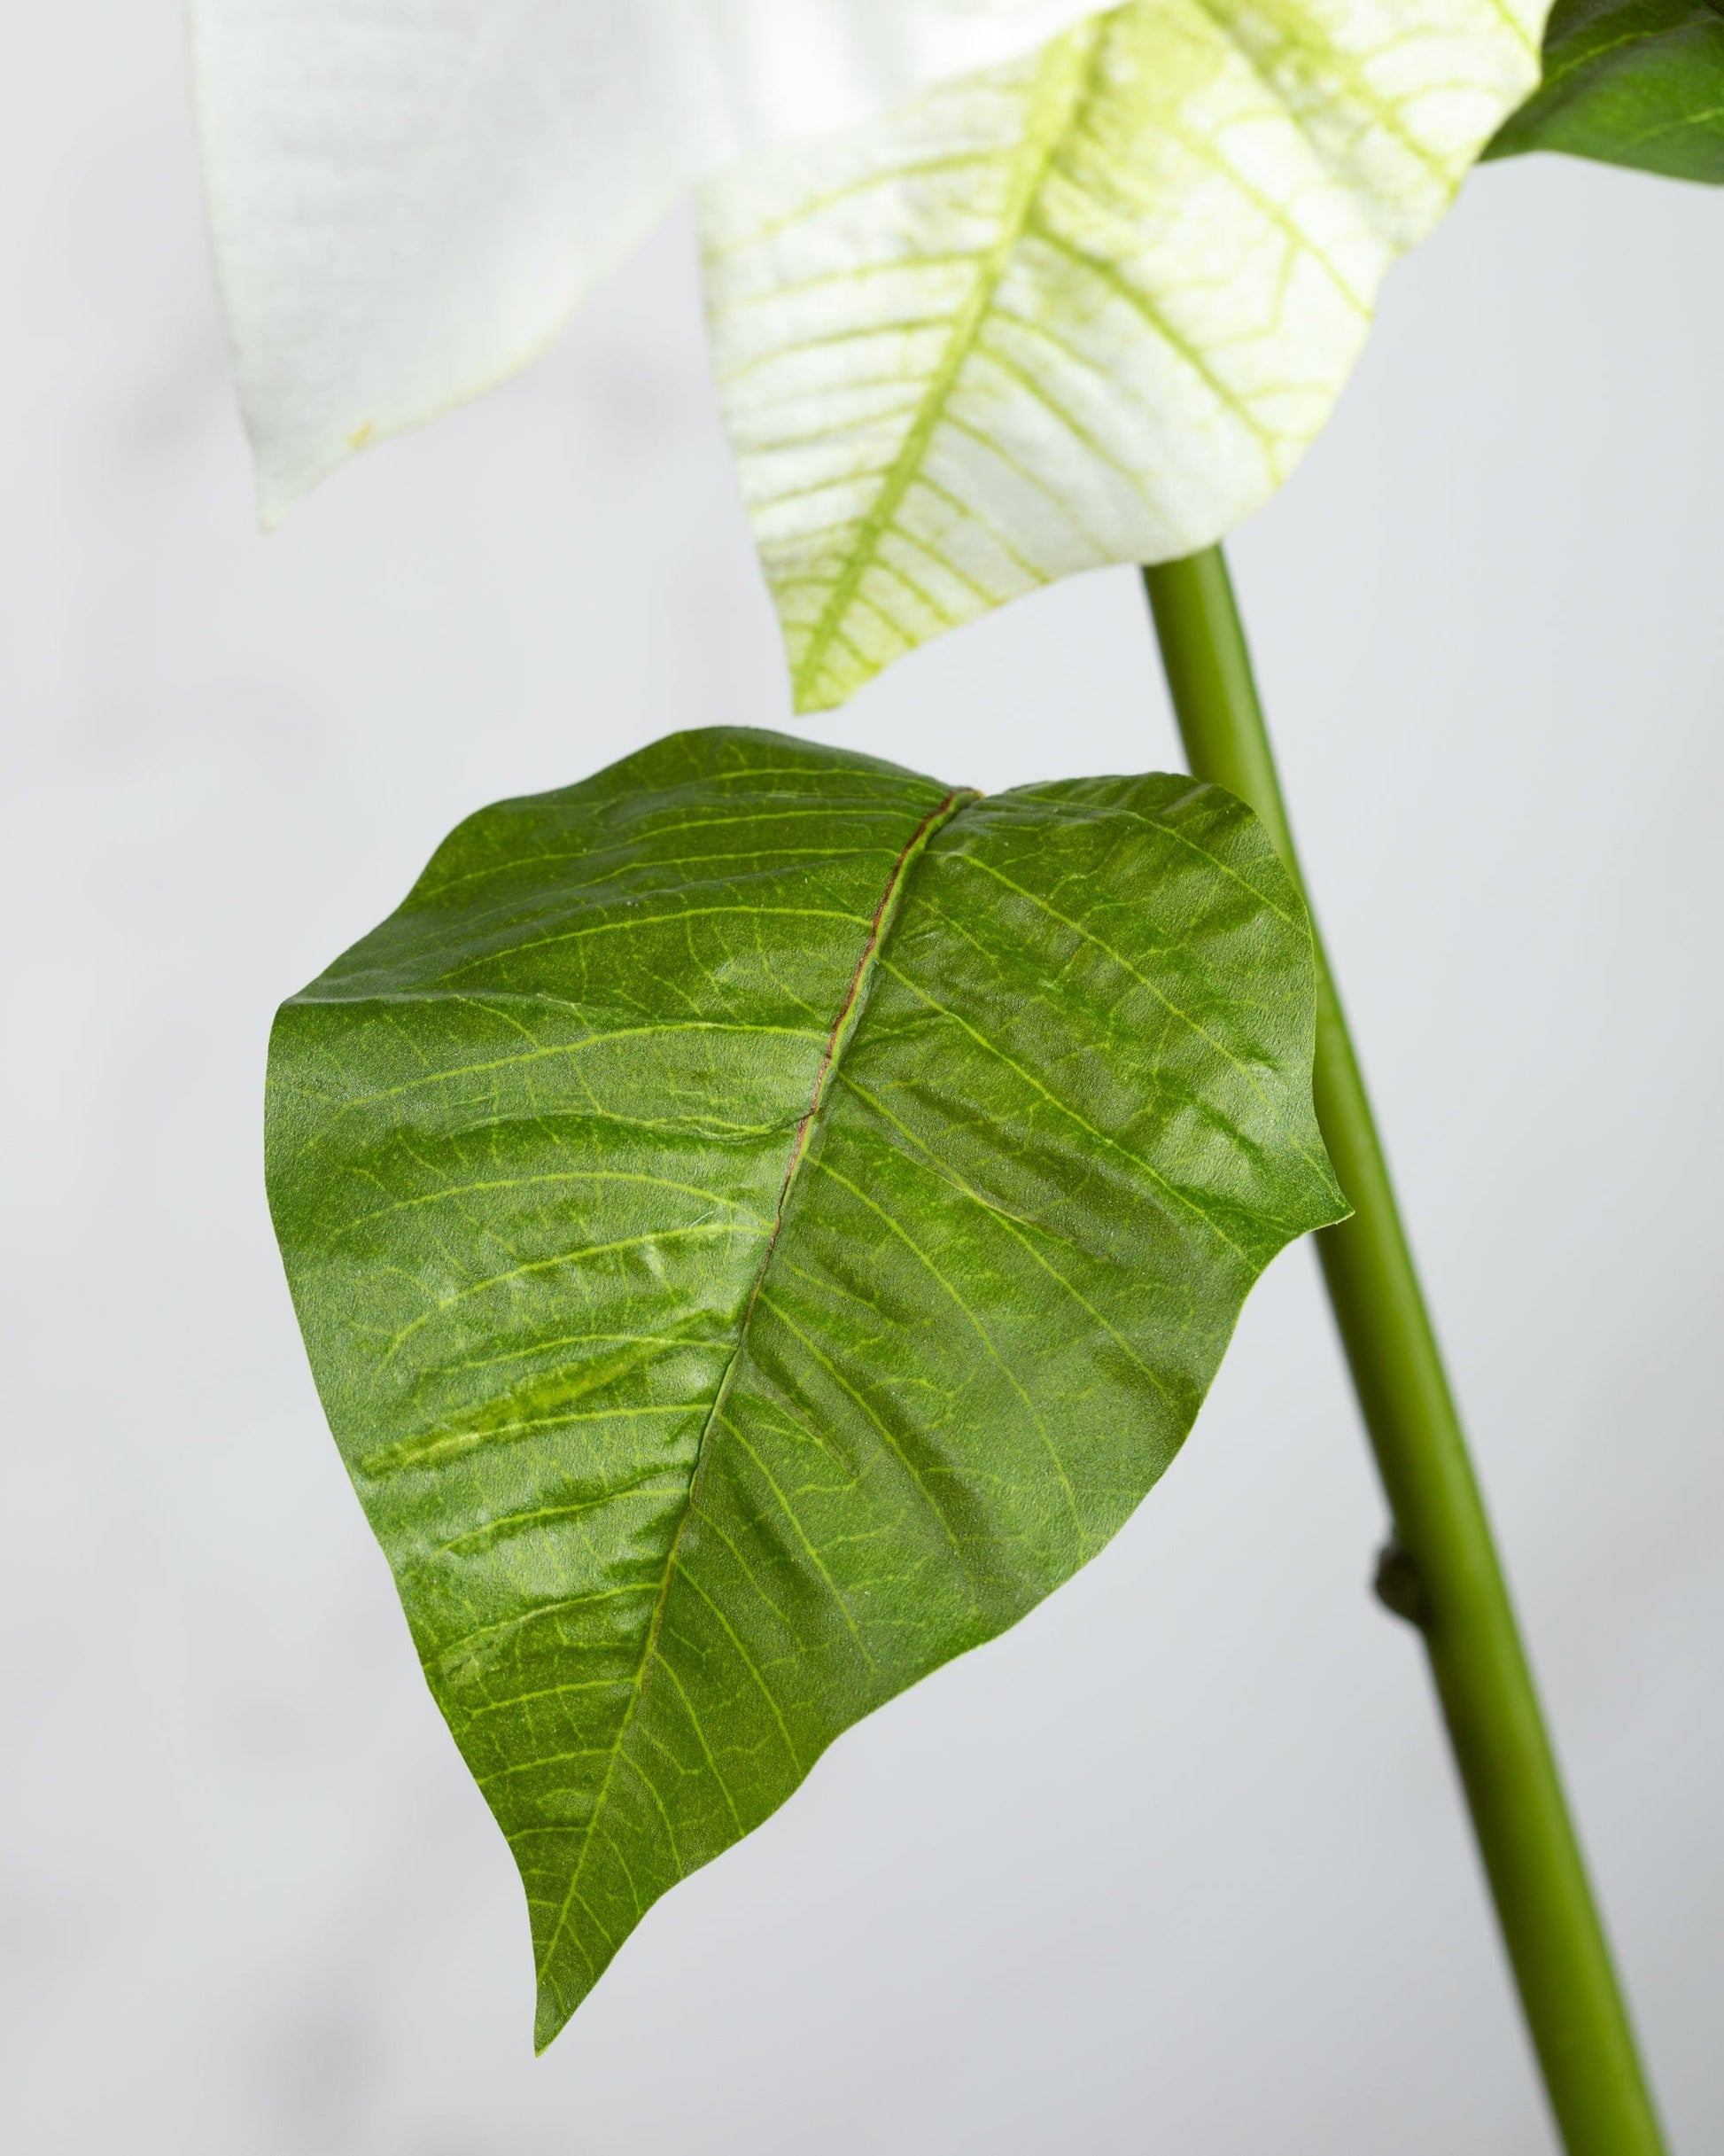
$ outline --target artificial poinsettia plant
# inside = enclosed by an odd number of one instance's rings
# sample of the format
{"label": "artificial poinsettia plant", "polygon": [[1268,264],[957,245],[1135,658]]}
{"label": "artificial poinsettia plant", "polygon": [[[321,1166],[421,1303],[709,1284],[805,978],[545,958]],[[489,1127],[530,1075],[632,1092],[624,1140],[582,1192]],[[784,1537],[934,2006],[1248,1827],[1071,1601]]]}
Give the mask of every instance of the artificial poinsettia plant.
{"label": "artificial poinsettia plant", "polygon": [[1575,2156],[1657,2150],[1657,2129],[1329,966],[1314,931],[1218,540],[1273,493],[1323,424],[1362,346],[1384,273],[1439,220],[1477,159],[1550,146],[1692,178],[1724,178],[1724,23],[1705,0],[192,0],[192,51],[215,249],[267,523],[356,450],[415,424],[526,362],[685,188],[698,185],[714,369],[800,712],[838,704],[905,651],[1034,587],[1102,563],[1142,563],[1192,774],[1055,779],[991,799],[805,738],[726,728],[676,736],[559,792],[483,809],[447,839],[401,907],[283,1008],[270,1050],[270,1202],[329,1420],[395,1576],[431,1688],[516,1854],[528,1893],[547,2043],[652,1902],[784,1802],[832,1738],[934,1667],[1008,1626],[1089,1559],[1139,1503],[1189,1431],[1249,1288],[1277,1250],[1314,1229],[1394,1519],[1378,1592],[1422,1630],[1555,2115]]}

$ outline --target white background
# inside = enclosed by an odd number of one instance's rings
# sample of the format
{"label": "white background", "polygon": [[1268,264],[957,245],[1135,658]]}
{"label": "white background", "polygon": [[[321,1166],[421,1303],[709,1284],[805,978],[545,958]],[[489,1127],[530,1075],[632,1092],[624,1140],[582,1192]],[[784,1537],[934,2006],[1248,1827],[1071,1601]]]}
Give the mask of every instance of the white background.
{"label": "white background", "polygon": [[[260,1187],[259,1093],[272,1007],[397,902],[439,836],[500,794],[565,783],[664,730],[788,720],[772,626],[718,436],[684,223],[664,233],[590,309],[558,353],[488,401],[343,475],[268,542],[257,537],[205,257],[175,24],[166,0],[35,7],[11,25],[0,93],[0,686],[5,754],[4,1562],[0,1564],[0,2135],[20,2156],[1519,2156],[1550,2145],[1412,1637],[1369,1600],[1382,1507],[1302,1250],[1276,1267],[1185,1454],[1134,1523],[1015,1633],[939,1675],[840,1743],[783,1813],[649,1917],[544,2060],[532,2059],[525,1915],[505,1850],[419,1679],[384,1569],[322,1426],[278,1272]],[[1378,333],[1338,421],[1284,495],[1233,549],[1303,836],[1676,2142],[1689,2156],[1724,2144],[1724,1326],[1718,1322],[1724,812],[1724,195],[1555,160],[1485,171],[1444,230],[1390,280]],[[1176,760],[1143,605],[1128,572],[1030,600],[903,665],[837,719],[829,736],[982,786]]]}

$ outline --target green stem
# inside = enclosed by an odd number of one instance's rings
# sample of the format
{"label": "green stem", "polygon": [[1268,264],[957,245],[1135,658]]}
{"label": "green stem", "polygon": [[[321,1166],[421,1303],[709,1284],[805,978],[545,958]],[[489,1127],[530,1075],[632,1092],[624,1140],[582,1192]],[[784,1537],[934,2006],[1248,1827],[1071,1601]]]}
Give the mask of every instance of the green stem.
{"label": "green stem", "polygon": [[[1421,1629],[1510,1958],[1553,2110],[1569,2156],[1661,2156],[1661,2135],[1572,1822],[1508,1592],[1403,1226],[1353,1044],[1319,939],[1316,1096],[1319,1122],[1354,1217],[1318,1236],[1328,1290],[1394,1522],[1395,1541],[1378,1584],[1386,1598]],[[1145,572],[1175,710],[1192,773],[1241,797],[1262,820],[1295,881],[1303,883],[1225,562],[1216,549]]]}

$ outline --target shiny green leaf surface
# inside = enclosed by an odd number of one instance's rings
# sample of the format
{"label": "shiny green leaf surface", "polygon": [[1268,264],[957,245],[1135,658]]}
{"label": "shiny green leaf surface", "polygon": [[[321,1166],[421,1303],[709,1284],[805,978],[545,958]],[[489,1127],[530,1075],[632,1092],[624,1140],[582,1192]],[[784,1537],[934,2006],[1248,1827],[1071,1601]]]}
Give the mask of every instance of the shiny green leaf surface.
{"label": "shiny green leaf surface", "polygon": [[1542,82],[1531,99],[1503,125],[1485,155],[1501,159],[1537,150],[1554,151],[1699,182],[1724,184],[1724,13],[1709,0],[1557,0],[1545,35]]}
{"label": "shiny green leaf surface", "polygon": [[721,730],[674,736],[578,786],[484,810],[447,841],[403,907],[281,1011],[270,1052],[270,1201],[330,1421],[395,1576],[431,1688],[521,1866],[539,1962],[540,2044],[555,2035],[653,1900],[771,1813],[836,1734],[932,1669],[1012,1624],[1104,1545],[1167,1466],[1193,1419],[1253,1280],[1287,1241],[1344,1211],[1312,1117],[1312,958],[1301,907],[1261,828],[1231,797],[1182,776],[1061,782],[982,799],[858,755],[765,734]]}

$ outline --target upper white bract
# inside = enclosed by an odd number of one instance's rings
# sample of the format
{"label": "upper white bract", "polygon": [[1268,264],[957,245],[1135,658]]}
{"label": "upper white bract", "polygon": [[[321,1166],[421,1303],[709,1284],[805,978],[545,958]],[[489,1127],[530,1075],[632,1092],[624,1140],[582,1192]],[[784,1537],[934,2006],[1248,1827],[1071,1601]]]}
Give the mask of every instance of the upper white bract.
{"label": "upper white bract", "polygon": [[1003,67],[934,90],[881,124],[758,159],[705,188],[706,270],[716,362],[755,530],[783,627],[798,709],[835,704],[915,644],[1037,585],[1102,563],[1164,561],[1208,545],[1270,497],[1326,418],[1366,336],[1378,285],[1394,257],[1435,224],[1484,142],[1534,85],[1546,0],[1133,0]]}
{"label": "upper white bract", "polygon": [[266,521],[272,522],[351,452],[475,395],[541,351],[590,287],[629,251],[687,183],[763,145],[866,120],[928,84],[1019,55],[1092,12],[1096,0],[189,0],[194,81],[217,263]]}

